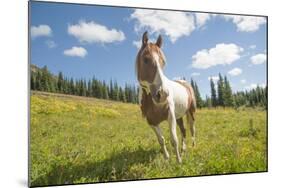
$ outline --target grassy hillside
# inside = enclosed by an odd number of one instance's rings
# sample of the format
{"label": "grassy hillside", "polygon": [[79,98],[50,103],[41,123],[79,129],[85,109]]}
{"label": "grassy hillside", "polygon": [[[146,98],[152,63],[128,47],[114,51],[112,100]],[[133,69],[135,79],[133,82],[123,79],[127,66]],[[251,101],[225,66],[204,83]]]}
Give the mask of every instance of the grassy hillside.
{"label": "grassy hillside", "polygon": [[206,109],[198,110],[196,126],[197,134],[197,144],[195,148],[191,147],[190,134],[188,130],[188,150],[183,156],[183,164],[177,164],[175,155],[171,146],[167,123],[161,123],[171,158],[168,162],[164,160],[154,133],[143,118],[137,105],[96,99],[45,93],[33,92],[31,98],[31,149],[30,153],[31,159],[31,186],[54,184],[62,184],[125,180],[183,176],[194,176],[210,174],[220,174],[246,172],[267,171],[266,134],[266,111],[260,111],[256,109],[243,109],[239,110],[229,109]]}

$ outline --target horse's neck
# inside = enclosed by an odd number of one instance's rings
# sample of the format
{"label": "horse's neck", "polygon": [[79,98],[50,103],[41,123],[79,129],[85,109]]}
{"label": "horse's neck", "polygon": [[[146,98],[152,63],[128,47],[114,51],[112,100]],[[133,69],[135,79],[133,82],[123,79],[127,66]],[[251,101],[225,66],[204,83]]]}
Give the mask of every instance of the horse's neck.
{"label": "horse's neck", "polygon": [[146,116],[146,118],[149,123],[149,124],[156,125],[167,119],[168,115],[168,104],[166,103],[161,105],[157,105],[153,102],[151,94],[147,94],[146,91],[143,91],[142,93],[141,106],[142,113],[145,118]]}
{"label": "horse's neck", "polygon": [[170,81],[164,74],[162,69],[158,63],[157,68],[157,79],[155,80],[156,84],[164,85],[168,82]]}

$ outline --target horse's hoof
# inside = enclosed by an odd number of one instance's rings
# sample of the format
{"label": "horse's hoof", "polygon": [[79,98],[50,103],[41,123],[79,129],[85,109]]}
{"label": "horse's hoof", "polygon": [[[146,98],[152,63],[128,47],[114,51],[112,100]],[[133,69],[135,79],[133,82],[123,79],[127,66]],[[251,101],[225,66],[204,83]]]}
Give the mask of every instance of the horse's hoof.
{"label": "horse's hoof", "polygon": [[187,150],[185,145],[184,145],[181,150],[181,153],[187,152],[185,151]]}
{"label": "horse's hoof", "polygon": [[194,146],[196,145],[194,141],[192,144],[192,147],[196,147]]}
{"label": "horse's hoof", "polygon": [[170,157],[168,153],[166,154],[164,154],[164,158],[165,160],[169,160]]}
{"label": "horse's hoof", "polygon": [[182,163],[182,159],[180,158],[177,159],[177,160],[180,165]]}

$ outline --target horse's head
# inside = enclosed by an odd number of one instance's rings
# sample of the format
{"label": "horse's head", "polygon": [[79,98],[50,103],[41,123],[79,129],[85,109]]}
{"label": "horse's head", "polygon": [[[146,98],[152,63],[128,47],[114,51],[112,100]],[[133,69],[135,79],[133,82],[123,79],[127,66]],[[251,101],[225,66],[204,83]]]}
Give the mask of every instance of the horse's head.
{"label": "horse's head", "polygon": [[161,49],[163,41],[163,40],[160,34],[156,42],[157,43],[152,43],[148,42],[148,34],[146,31],[143,35],[142,40],[142,45],[137,55],[136,64],[136,68],[137,78],[141,86],[147,93],[151,93],[154,102],[159,103],[165,101],[168,95],[163,89],[163,85],[162,80],[159,75],[165,65],[165,57]]}

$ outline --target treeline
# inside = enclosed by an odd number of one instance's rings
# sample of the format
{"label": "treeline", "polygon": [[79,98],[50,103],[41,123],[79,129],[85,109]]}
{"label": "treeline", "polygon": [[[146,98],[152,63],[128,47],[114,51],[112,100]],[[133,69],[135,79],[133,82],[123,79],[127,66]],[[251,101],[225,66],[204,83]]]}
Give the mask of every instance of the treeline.
{"label": "treeline", "polygon": [[219,79],[217,82],[217,89],[216,89],[214,80],[212,78],[210,79],[211,97],[206,97],[205,103],[204,106],[209,107],[215,107],[219,106],[226,107],[236,107],[236,108],[241,106],[252,107],[256,107],[258,106],[266,108],[267,106],[267,87],[263,88],[259,86],[250,90],[251,91],[241,91],[234,93],[232,91],[231,86],[226,76],[223,77],[220,73],[219,75]]}
{"label": "treeline", "polygon": [[[31,89],[34,90],[58,93],[89,97],[126,102],[131,103],[138,103],[138,93],[137,88],[133,85],[125,84],[124,87],[119,86],[117,82],[112,80],[108,83],[99,80],[94,77],[91,80],[66,78],[61,71],[57,76],[50,73],[46,66],[39,68],[34,65],[31,65]],[[230,83],[227,77],[220,74],[217,83],[211,78],[210,81],[210,97],[206,96],[205,100],[202,99],[197,83],[191,78],[191,86],[193,87],[196,99],[197,107],[201,108],[204,107],[234,107],[236,108],[241,106],[252,107],[256,107],[258,106],[266,108],[267,106],[267,87],[264,88],[259,86],[248,91],[241,91],[233,93]]]}
{"label": "treeline", "polygon": [[75,95],[79,96],[92,97],[103,99],[119,101],[131,103],[137,103],[138,99],[137,94],[137,90],[135,86],[127,84],[123,87],[119,86],[116,81],[110,80],[109,84],[104,81],[100,81],[94,77],[89,80],[68,78],[64,76],[62,72],[59,72],[58,77],[50,73],[46,65],[41,69],[32,64],[31,69],[31,89],[34,90],[50,92],[58,93]]}

